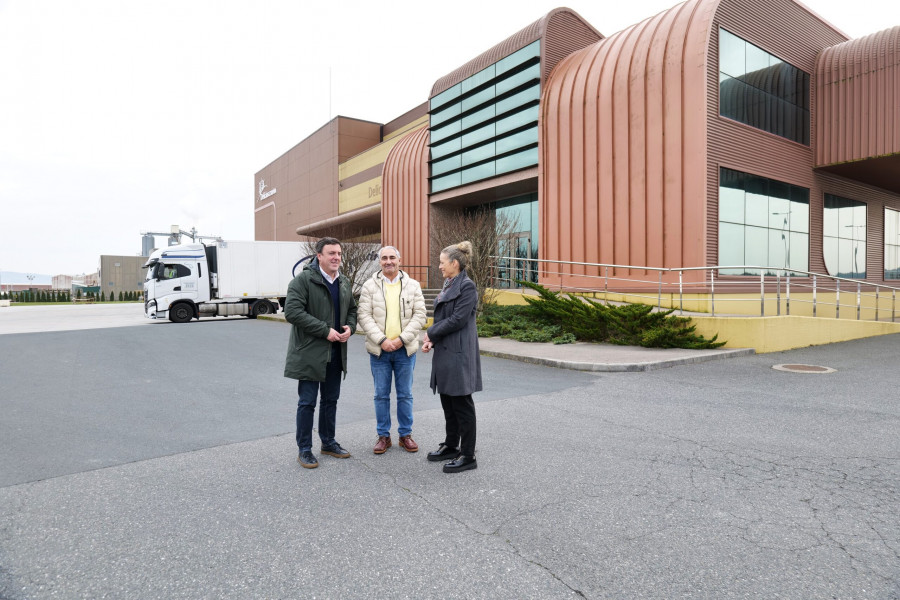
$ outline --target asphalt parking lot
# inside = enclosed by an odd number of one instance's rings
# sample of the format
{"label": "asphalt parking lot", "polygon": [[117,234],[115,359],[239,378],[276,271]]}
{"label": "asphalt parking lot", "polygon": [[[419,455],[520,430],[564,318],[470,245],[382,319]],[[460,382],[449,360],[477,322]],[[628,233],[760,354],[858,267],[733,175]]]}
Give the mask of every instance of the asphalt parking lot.
{"label": "asphalt parking lot", "polygon": [[[280,323],[234,319],[177,325],[136,320],[115,327],[15,333],[0,311],[0,598],[637,598],[900,598],[900,403],[897,396],[899,335],[636,373],[583,373],[485,357],[486,391],[478,395],[479,469],[450,477],[423,457],[393,448],[381,457],[370,454],[374,436],[370,378],[360,337],[351,342],[351,364],[339,407],[338,440],[355,455],[346,461],[323,457],[320,468],[309,472],[296,465],[293,433],[294,385],[280,376],[288,328]],[[414,435],[425,450],[440,442],[443,417],[427,387],[428,357],[418,355]],[[780,363],[823,365],[836,370],[829,374],[789,373],[771,368]]]}

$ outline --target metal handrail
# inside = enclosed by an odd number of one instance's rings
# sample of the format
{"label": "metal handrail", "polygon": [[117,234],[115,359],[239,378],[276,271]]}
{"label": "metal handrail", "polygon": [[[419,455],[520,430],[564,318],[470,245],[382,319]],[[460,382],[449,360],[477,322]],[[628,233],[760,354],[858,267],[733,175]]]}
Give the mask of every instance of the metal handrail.
{"label": "metal handrail", "polygon": [[[508,261],[507,271],[529,273],[537,270],[531,265],[551,265],[588,267],[597,271],[598,275],[555,271],[543,268],[539,271],[546,276],[570,276],[599,280],[596,287],[565,287],[574,292],[610,294],[610,280],[625,288],[630,283],[651,284],[652,280],[610,276],[609,269],[624,269],[657,272],[656,304],[661,310],[663,289],[676,284],[662,279],[665,273],[677,273],[678,310],[683,314],[685,288],[684,273],[694,271],[708,272],[710,277],[704,275],[702,283],[689,284],[709,289],[711,314],[715,316],[717,283],[719,287],[719,302],[743,302],[747,299],[722,297],[722,290],[732,286],[746,286],[749,282],[746,275],[734,275],[737,279],[722,279],[721,271],[759,271],[760,316],[766,316],[766,288],[774,289],[777,315],[781,316],[782,296],[781,291],[784,284],[785,314],[791,315],[792,281],[795,295],[797,288],[811,289],[811,300],[793,297],[794,303],[812,303],[812,317],[819,316],[818,305],[835,306],[835,318],[840,318],[840,307],[856,307],[856,320],[862,320],[864,298],[874,298],[874,320],[878,322],[882,290],[891,293],[891,322],[896,322],[896,296],[900,287],[801,270],[754,265],[724,265],[676,268],[553,260],[504,256],[492,256],[495,271],[501,269],[499,261]],[[841,285],[856,284],[856,304],[841,304]],[[836,294],[834,304],[820,301],[819,294],[823,291]],[[640,298],[651,298],[647,295],[630,291],[629,295]],[[834,288],[822,284],[821,280],[834,282]],[[862,292],[863,288],[874,289],[874,294]],[[495,281],[512,281],[498,276]]]}

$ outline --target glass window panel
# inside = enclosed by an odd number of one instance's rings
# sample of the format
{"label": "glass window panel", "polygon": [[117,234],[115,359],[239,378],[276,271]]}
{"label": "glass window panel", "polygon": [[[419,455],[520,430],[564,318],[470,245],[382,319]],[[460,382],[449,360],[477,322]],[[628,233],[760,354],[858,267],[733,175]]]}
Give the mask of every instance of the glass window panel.
{"label": "glass window panel", "polygon": [[842,203],[838,209],[838,225],[839,229],[837,237],[848,238],[854,237],[853,224],[854,213],[853,208]]}
{"label": "glass window panel", "polygon": [[885,264],[884,266],[885,272],[884,278],[893,280],[900,279],[900,246],[893,245],[885,246]]}
{"label": "glass window panel", "polygon": [[495,136],[495,123],[491,123],[473,131],[463,135],[462,138],[462,147],[470,147]]}
{"label": "glass window panel", "polygon": [[483,179],[494,176],[495,172],[495,166],[494,162],[491,162],[465,169],[461,172],[463,184]]}
{"label": "glass window panel", "polygon": [[431,155],[432,161],[457,151],[461,149],[461,138],[457,137],[457,138],[450,139],[440,144],[431,147]]}
{"label": "glass window panel", "polygon": [[754,176],[748,176],[746,180],[746,192],[745,224],[765,227],[769,224],[768,211],[767,179]]}
{"label": "glass window panel", "polygon": [[460,102],[455,102],[447,105],[439,111],[430,116],[430,127],[434,128],[438,125],[447,121],[450,119],[459,115],[462,109]]}
{"label": "glass window panel", "polygon": [[439,161],[433,162],[431,168],[431,173],[433,177],[437,176],[452,170],[460,168],[462,165],[460,155],[455,155]]}
{"label": "glass window panel", "polygon": [[464,129],[491,119],[495,116],[495,105],[490,105],[470,115],[463,117],[462,122],[462,126]]}
{"label": "glass window panel", "polygon": [[768,229],[759,227],[745,227],[745,243],[744,248],[745,264],[753,266],[766,266],[768,261]]}
{"label": "glass window panel", "polygon": [[853,250],[853,242],[848,239],[838,239],[838,276],[843,277],[852,277],[854,270],[854,258],[858,264],[858,256],[854,257]]}
{"label": "glass window panel", "polygon": [[720,187],[719,192],[720,205],[719,210],[719,220],[734,223],[744,223],[745,205],[745,192],[741,189],[736,189],[725,187]]}
{"label": "glass window panel", "polygon": [[462,153],[462,166],[466,166],[495,156],[495,145],[494,141],[489,143],[466,151]]}
{"label": "glass window panel", "polygon": [[824,260],[828,274],[835,276],[839,275],[839,254],[838,239],[835,237],[825,237],[823,240],[823,248]]}
{"label": "glass window panel", "polygon": [[538,150],[536,147],[497,160],[497,174],[513,171],[538,164]]}
{"label": "glass window panel", "polygon": [[885,244],[900,245],[900,212],[885,208]]}
{"label": "glass window panel", "polygon": [[489,86],[483,90],[463,99],[461,103],[462,110],[466,111],[493,99],[495,95],[495,90],[494,86]]}
{"label": "glass window panel", "polygon": [[855,235],[855,239],[863,240],[867,240],[867,222],[866,215],[867,217],[866,204],[864,203],[858,203],[852,208],[853,212],[853,220]]}
{"label": "glass window panel", "polygon": [[538,128],[534,128],[528,129],[506,137],[498,139],[496,143],[496,153],[501,154],[538,142]]}
{"label": "glass window panel", "polygon": [[[744,257],[744,226],[727,223],[719,223],[719,265],[728,266],[737,266],[745,264]],[[724,270],[720,273],[727,274],[738,275],[743,274],[743,269],[736,270]]]}
{"label": "glass window panel", "polygon": [[790,222],[791,216],[790,205],[790,201],[783,196],[777,195],[772,192],[781,191],[787,192],[789,186],[783,183],[770,180],[769,190],[770,194],[769,199],[769,227],[780,230],[790,230]]}
{"label": "glass window panel", "polygon": [[826,194],[825,199],[823,221],[823,235],[827,237],[838,237],[839,231],[839,210],[830,196]]}
{"label": "glass window panel", "polygon": [[539,100],[540,96],[540,85],[535,85],[497,103],[497,114],[502,114],[505,112],[512,110],[525,104],[534,101]]}
{"label": "glass window panel", "polygon": [[440,141],[461,132],[461,121],[451,121],[437,129],[432,129],[430,132],[431,143],[434,144]]}
{"label": "glass window panel", "polygon": [[719,33],[719,59],[720,71],[735,77],[741,76],[745,73],[746,55],[746,42],[742,39],[720,28]]}
{"label": "glass window panel", "polygon": [[810,77],[809,73],[801,72],[800,80],[803,87],[802,91],[802,95],[799,102],[795,103],[806,111],[808,116],[810,97],[809,91]]}
{"label": "glass window panel", "polygon": [[457,97],[461,94],[461,84],[457,84],[433,97],[430,102],[430,110],[433,110],[439,107]]}
{"label": "glass window panel", "polygon": [[768,182],[768,195],[773,199],[779,199],[790,200],[790,184],[770,179]]}
{"label": "glass window panel", "polygon": [[791,213],[790,224],[791,231],[804,232],[809,233],[809,211],[808,190],[797,186],[791,186],[791,198],[790,209]]}
{"label": "glass window panel", "polygon": [[461,185],[461,173],[459,172],[432,179],[431,185],[432,193],[435,193],[447,189]]}
{"label": "glass window panel", "polygon": [[753,44],[746,43],[746,68],[745,73],[749,76],[755,72],[766,71],[769,66],[769,59],[770,55],[766,52]]}
{"label": "glass window panel", "polygon": [[496,63],[496,73],[498,76],[533,58],[540,56],[540,39],[530,44],[502,59]]}
{"label": "glass window panel", "polygon": [[532,123],[537,123],[539,114],[539,106],[535,105],[527,108],[497,121],[496,126],[496,133],[499,135],[516,128]]}
{"label": "glass window panel", "polygon": [[788,259],[788,263],[791,268],[806,272],[809,272],[809,236],[805,233],[792,233],[790,235],[790,240],[788,248],[789,255]]}
{"label": "glass window panel", "polygon": [[866,278],[866,262],[867,258],[866,245],[864,241],[857,240],[854,244],[854,277],[862,278]]}
{"label": "glass window panel", "polygon": [[789,253],[790,235],[788,231],[784,231],[769,229],[769,243],[767,265],[773,269],[770,273],[774,275],[777,269],[787,269],[789,265],[788,260]]}
{"label": "glass window panel", "polygon": [[807,145],[809,141],[809,75],[761,49],[725,31],[720,29],[720,83],[719,100],[720,115]]}
{"label": "glass window panel", "polygon": [[540,64],[534,64],[524,70],[496,83],[496,95],[498,96],[523,84],[529,81],[535,80],[539,80],[540,76]]}
{"label": "glass window panel", "polygon": [[461,83],[461,91],[463,94],[491,80],[495,77],[495,64],[493,64],[464,80]]}

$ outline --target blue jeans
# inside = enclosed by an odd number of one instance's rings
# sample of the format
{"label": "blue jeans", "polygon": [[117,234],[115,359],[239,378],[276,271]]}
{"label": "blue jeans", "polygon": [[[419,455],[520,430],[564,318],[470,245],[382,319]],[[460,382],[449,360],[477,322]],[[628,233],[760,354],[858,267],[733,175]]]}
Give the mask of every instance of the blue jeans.
{"label": "blue jeans", "polygon": [[396,387],[398,432],[401,437],[411,435],[413,420],[413,398],[412,394],[413,374],[417,355],[408,356],[405,348],[401,347],[398,351],[390,352],[382,352],[380,356],[370,355],[370,364],[374,380],[375,392],[374,400],[377,425],[377,435],[382,436],[389,436],[391,428],[390,399],[393,375]]}
{"label": "blue jeans", "polygon": [[321,396],[318,431],[322,446],[327,448],[335,443],[336,414],[337,402],[340,394],[341,380],[343,371],[341,353],[334,353],[326,368],[326,380],[322,382],[307,380],[298,380],[298,402],[296,422],[296,440],[300,452],[311,451],[312,447],[312,430],[317,398],[321,390]]}

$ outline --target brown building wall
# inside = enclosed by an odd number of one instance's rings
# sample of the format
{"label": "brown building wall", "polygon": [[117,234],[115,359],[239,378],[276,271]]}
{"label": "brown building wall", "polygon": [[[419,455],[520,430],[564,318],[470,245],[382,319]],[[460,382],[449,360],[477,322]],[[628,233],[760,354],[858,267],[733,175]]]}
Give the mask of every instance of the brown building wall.
{"label": "brown building wall", "polygon": [[[379,143],[381,134],[381,124],[342,117],[337,117],[257,173],[254,184],[255,240],[297,240],[297,227],[338,215],[338,167],[339,163]],[[276,189],[276,194],[260,199],[259,181],[264,179],[266,187],[263,193]]]}
{"label": "brown building wall", "polygon": [[[811,144],[807,146],[720,116],[719,111],[718,31],[721,27],[813,76],[815,70],[816,58],[823,48],[844,41],[847,37],[791,0],[756,0],[746,1],[724,0],[718,8],[710,35],[708,70],[707,76],[709,148],[707,175],[707,264],[718,264],[718,191],[719,167],[725,167],[801,186],[810,189],[810,271],[824,272],[821,243],[822,231],[823,197],[820,189],[816,189],[813,168],[815,136],[811,134]],[[815,123],[815,81],[810,81],[811,122]]]}
{"label": "brown building wall", "polygon": [[[792,0],[723,0],[717,10],[711,33],[707,76],[709,148],[707,167],[707,264],[718,265],[718,183],[720,166],[804,187],[810,189],[810,226],[809,271],[826,274],[822,242],[825,193],[867,202],[867,280],[883,281],[884,207],[900,208],[900,195],[862,183],[814,169],[820,146],[829,143],[829,128],[819,126],[823,120],[835,119],[834,113],[821,114],[817,111],[822,105],[817,96],[822,87],[816,65],[822,54],[831,46],[845,42],[847,36]],[[811,139],[809,147],[723,117],[719,116],[718,27],[723,28],[810,74]]]}
{"label": "brown building wall", "polygon": [[900,153],[900,26],[879,32],[826,49],[820,55],[815,73],[817,77],[817,108],[821,114],[817,122],[817,133],[822,142],[817,148],[816,164],[824,165]]}

